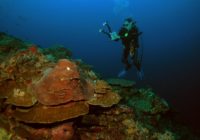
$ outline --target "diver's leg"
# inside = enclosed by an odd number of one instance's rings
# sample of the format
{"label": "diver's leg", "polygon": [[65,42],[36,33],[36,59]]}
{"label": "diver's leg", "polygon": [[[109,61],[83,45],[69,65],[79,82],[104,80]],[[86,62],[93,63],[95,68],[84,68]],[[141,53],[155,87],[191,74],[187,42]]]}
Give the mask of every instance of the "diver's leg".
{"label": "diver's leg", "polygon": [[142,68],[140,71],[137,71],[137,77],[140,79],[138,80],[143,80],[144,78],[144,73]]}
{"label": "diver's leg", "polygon": [[118,73],[118,77],[122,77],[126,75],[126,73],[131,67],[131,65],[128,60],[129,54],[129,52],[130,48],[125,46],[123,52],[122,59],[122,63],[125,64],[125,68],[122,69],[124,70],[122,70]]}
{"label": "diver's leg", "polygon": [[128,60],[130,48],[129,47],[125,47],[123,52],[122,61],[126,66],[125,67],[126,71],[127,70],[131,68],[131,65]]}
{"label": "diver's leg", "polygon": [[132,61],[135,66],[138,72],[139,71],[141,70],[141,60],[139,58],[138,54],[138,50],[139,49],[135,48],[134,55],[131,57]]}
{"label": "diver's leg", "polygon": [[125,68],[118,73],[118,77],[122,77],[126,75],[126,73],[130,68],[131,66],[128,61],[129,53],[129,48],[127,48],[125,47],[123,51],[122,62],[124,65],[125,63]]}
{"label": "diver's leg", "polygon": [[144,76],[144,74],[143,70],[141,66],[141,60],[139,58],[138,54],[138,50],[136,47],[136,49],[133,56],[131,56],[132,62],[136,68],[137,70],[137,76],[139,80],[143,80]]}

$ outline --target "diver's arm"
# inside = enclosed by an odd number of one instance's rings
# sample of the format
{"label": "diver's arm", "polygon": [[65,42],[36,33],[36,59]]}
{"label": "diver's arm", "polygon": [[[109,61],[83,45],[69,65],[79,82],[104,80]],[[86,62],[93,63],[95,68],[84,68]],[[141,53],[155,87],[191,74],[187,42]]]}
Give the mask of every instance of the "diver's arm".
{"label": "diver's arm", "polygon": [[110,33],[105,31],[106,30],[100,29],[99,28],[99,32],[104,34],[108,36],[110,39]]}

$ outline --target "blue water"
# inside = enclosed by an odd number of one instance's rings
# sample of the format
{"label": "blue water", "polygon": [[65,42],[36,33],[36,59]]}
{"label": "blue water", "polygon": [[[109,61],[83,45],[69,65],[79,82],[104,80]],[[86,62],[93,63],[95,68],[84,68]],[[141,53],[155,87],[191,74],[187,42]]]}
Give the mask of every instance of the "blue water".
{"label": "blue water", "polygon": [[0,31],[2,31],[20,38],[26,41],[34,42],[42,47],[49,47],[57,44],[61,44],[73,51],[73,58],[80,58],[89,64],[93,65],[95,70],[100,73],[103,77],[117,77],[118,73],[123,69],[123,65],[121,61],[122,46],[120,42],[113,42],[104,35],[97,31],[101,28],[104,21],[107,20],[114,31],[118,31],[124,19],[131,16],[137,21],[137,25],[143,33],[141,39],[141,44],[144,48],[144,56],[143,60],[144,80],[142,81],[137,80],[135,68],[131,70],[126,74],[125,78],[136,80],[138,83],[147,85],[153,88],[157,93],[168,101],[188,122],[188,124],[200,126],[200,88],[200,61],[200,47],[200,1],[198,0],[119,0],[30,0],[0,0]]}

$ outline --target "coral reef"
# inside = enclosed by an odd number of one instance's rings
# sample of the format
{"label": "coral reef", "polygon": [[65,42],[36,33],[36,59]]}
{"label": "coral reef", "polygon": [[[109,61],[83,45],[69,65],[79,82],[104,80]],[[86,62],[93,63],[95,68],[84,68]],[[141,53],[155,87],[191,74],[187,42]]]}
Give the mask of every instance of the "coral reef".
{"label": "coral reef", "polygon": [[68,49],[62,45],[54,45],[48,48],[43,48],[42,50],[43,54],[47,57],[47,59],[53,62],[56,62],[60,59],[70,59],[72,56],[72,52]]}
{"label": "coral reef", "polygon": [[[34,45],[28,45],[21,42],[24,46],[15,52],[11,53],[7,56],[5,54],[5,59],[0,64],[1,68],[0,83],[0,96],[2,109],[1,110],[1,114],[3,114],[10,124],[10,128],[15,138],[20,136],[15,131],[22,127],[25,131],[29,131],[30,138],[32,134],[37,133],[41,137],[45,137],[46,132],[51,131],[51,136],[47,133],[47,137],[57,140],[58,135],[63,132],[59,132],[63,125],[62,123],[57,126],[56,123],[74,119],[80,116],[88,114],[90,105],[96,105],[104,107],[110,107],[119,102],[120,98],[118,94],[114,93],[106,82],[102,82],[100,83],[95,81],[89,77],[86,79],[81,76],[85,75],[80,73],[85,70],[80,70],[81,68],[73,60],[65,59],[60,59],[56,62],[48,60],[48,57],[43,54],[40,48]],[[32,124],[37,124],[44,125],[38,131],[35,129],[29,129]],[[51,129],[44,127],[48,124],[56,125],[56,126]],[[2,47],[6,48],[6,45],[10,45],[8,41],[8,44],[4,43]],[[108,86],[110,90],[105,90],[105,86],[101,84]],[[71,120],[72,124],[76,120]],[[67,140],[68,135],[64,136]],[[102,93],[98,91],[105,91]],[[60,139],[64,138],[62,135]],[[2,36],[6,36],[4,33]],[[69,134],[73,136],[73,133]]]}
{"label": "coral reef", "polygon": [[94,94],[88,98],[88,103],[92,105],[98,105],[104,107],[110,107],[114,104],[117,104],[120,100],[121,99],[119,95],[113,92],[112,89],[105,81],[101,80],[95,80],[93,83],[94,90]]}
{"label": "coral reef", "polygon": [[34,95],[35,95],[39,102],[45,105],[56,105],[66,103],[71,101],[75,101],[82,100],[84,99],[80,82],[80,76],[77,68],[75,64],[72,62],[66,59],[61,59],[56,65],[54,68],[45,70],[43,75],[40,80],[39,80],[32,85],[32,91]]}
{"label": "coral reef", "polygon": [[116,78],[111,78],[106,80],[110,85],[123,88],[128,88],[133,87],[136,83],[136,82],[129,80],[122,79]]}
{"label": "coral reef", "polygon": [[[151,89],[137,89],[134,81],[130,81],[123,79],[112,79],[104,80],[92,70],[92,67],[77,59],[71,59],[71,52],[62,46],[58,46],[51,48],[41,48],[35,44],[27,43],[6,34],[0,32],[0,140],[90,140],[173,140],[183,138],[171,127],[162,127],[170,121],[167,120],[163,121],[164,116],[171,110],[166,101],[157,96]],[[188,137],[189,140],[195,137]]]}

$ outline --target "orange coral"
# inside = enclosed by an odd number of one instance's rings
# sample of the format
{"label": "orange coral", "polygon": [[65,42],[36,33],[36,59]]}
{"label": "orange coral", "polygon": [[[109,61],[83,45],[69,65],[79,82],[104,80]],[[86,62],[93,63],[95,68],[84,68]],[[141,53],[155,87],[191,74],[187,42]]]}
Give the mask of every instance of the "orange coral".
{"label": "orange coral", "polygon": [[62,121],[73,118],[83,115],[87,114],[89,111],[88,103],[87,105],[84,101],[81,101],[77,102],[71,102],[63,105],[55,106],[47,106],[39,104],[36,105],[29,109],[18,109],[14,112],[13,117],[20,121],[26,122],[29,123],[52,123]]}
{"label": "orange coral", "polygon": [[108,93],[106,92],[112,89],[111,86],[108,86],[110,85],[106,82],[102,80],[96,80],[95,84],[94,82],[95,92],[98,93]]}
{"label": "orange coral", "polygon": [[10,95],[6,101],[6,103],[18,106],[29,107],[33,105],[38,101],[36,99],[28,90],[24,89],[14,88],[12,92],[14,93],[10,94]]}
{"label": "orange coral", "polygon": [[75,64],[67,59],[63,59],[58,62],[54,69],[46,71],[46,74],[37,82],[33,85],[33,91],[32,91],[36,96],[39,102],[45,105],[56,105],[69,102],[70,101],[74,101],[83,100],[84,98],[82,92],[82,90],[80,86],[79,73]]}
{"label": "orange coral", "polygon": [[33,54],[37,53],[38,50],[36,45],[33,45],[29,47],[28,50],[32,52]]}
{"label": "orange coral", "polygon": [[52,132],[52,140],[72,140],[74,135],[74,132],[73,123],[65,123],[57,127],[53,128],[51,134]]}
{"label": "orange coral", "polygon": [[0,85],[0,98],[4,98],[8,99],[6,101],[7,104],[17,105],[15,106],[20,106],[29,107],[33,105],[37,102],[36,98],[31,94],[28,88],[27,86],[26,88],[26,85],[19,83],[15,82],[17,81],[11,80],[6,80],[8,81],[1,82]]}
{"label": "orange coral", "polygon": [[98,80],[94,82],[88,80],[87,83],[87,94],[86,92],[87,98],[87,102],[91,105],[98,105],[104,107],[109,107],[113,105],[118,103],[120,100],[121,99],[119,95],[113,92],[112,92],[111,88],[106,82],[102,80]]}
{"label": "orange coral", "polygon": [[115,104],[117,104],[120,100],[121,99],[119,95],[113,92],[107,92],[109,93],[101,94],[94,94],[94,96],[89,100],[88,101],[89,104],[94,105],[98,105],[104,107],[110,107]]}

